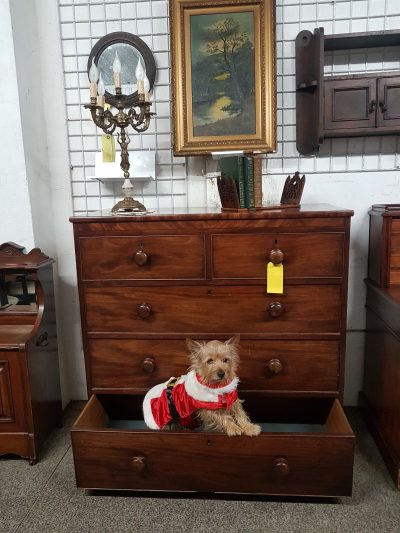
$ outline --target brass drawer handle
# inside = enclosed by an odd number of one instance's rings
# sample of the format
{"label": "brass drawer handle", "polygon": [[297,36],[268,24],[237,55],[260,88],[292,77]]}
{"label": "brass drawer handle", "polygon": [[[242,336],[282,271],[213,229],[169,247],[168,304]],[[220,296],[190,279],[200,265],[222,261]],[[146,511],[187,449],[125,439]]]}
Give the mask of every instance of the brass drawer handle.
{"label": "brass drawer handle", "polygon": [[142,369],[145,373],[149,373],[149,374],[154,372],[156,367],[156,364],[154,359],[150,357],[146,357],[142,362]]}
{"label": "brass drawer handle", "polygon": [[152,311],[150,305],[146,303],[141,303],[137,308],[137,313],[139,317],[143,319],[147,318],[151,315]]}
{"label": "brass drawer handle", "polygon": [[290,471],[290,467],[288,461],[284,458],[279,457],[275,459],[272,466],[274,472],[280,476],[283,477],[289,475]]}
{"label": "brass drawer handle", "polygon": [[140,472],[142,472],[146,466],[146,458],[143,456],[134,456],[131,461],[131,465],[134,470],[139,473]]}
{"label": "brass drawer handle", "polygon": [[283,368],[282,362],[277,358],[272,358],[274,359],[269,360],[267,364],[267,367],[270,373],[276,375],[282,372]]}
{"label": "brass drawer handle", "polygon": [[282,303],[278,301],[274,301],[269,304],[267,309],[269,313],[272,318],[277,318],[281,316],[283,312],[284,308]]}
{"label": "brass drawer handle", "polygon": [[272,249],[269,253],[269,261],[276,265],[282,263],[284,259],[284,253],[279,249]]}
{"label": "brass drawer handle", "polygon": [[136,252],[134,256],[134,260],[137,265],[141,267],[146,265],[147,264],[149,259],[149,255],[145,252],[144,252],[142,247],[140,247],[140,249]]}

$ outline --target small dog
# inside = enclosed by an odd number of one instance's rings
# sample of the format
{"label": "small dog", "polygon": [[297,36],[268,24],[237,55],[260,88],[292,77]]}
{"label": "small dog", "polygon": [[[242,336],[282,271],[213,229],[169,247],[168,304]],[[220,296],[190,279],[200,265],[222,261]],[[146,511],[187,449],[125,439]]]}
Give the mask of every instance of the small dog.
{"label": "small dog", "polygon": [[242,402],[238,397],[236,389],[239,381],[236,373],[239,361],[239,336],[235,336],[224,343],[216,340],[201,343],[187,339],[192,364],[189,373],[177,379],[173,378],[164,383],[157,385],[148,391],[143,401],[143,412],[146,425],[151,429],[163,429],[180,427],[193,429],[201,424],[204,430],[225,432],[228,436],[242,435],[255,436],[261,432],[261,426],[252,423],[242,406]]}

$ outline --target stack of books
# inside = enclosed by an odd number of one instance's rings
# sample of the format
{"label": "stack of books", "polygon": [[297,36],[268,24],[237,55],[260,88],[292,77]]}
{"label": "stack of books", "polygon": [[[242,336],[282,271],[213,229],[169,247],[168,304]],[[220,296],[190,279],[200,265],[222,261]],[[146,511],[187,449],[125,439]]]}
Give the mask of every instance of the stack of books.
{"label": "stack of books", "polygon": [[262,207],[262,158],[259,156],[233,156],[220,159],[219,164],[221,175],[217,180],[222,209],[254,209]]}

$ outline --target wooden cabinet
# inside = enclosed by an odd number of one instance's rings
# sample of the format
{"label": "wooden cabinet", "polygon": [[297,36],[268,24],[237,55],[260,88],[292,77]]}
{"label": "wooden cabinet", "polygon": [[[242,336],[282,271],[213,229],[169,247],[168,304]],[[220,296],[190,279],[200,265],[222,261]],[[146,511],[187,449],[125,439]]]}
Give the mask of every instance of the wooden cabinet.
{"label": "wooden cabinet", "polygon": [[[324,206],[304,206],[300,209],[265,211],[190,213],[158,213],[140,216],[103,216],[73,217],[89,402],[72,429],[72,439],[77,485],[83,488],[226,492],[292,495],[337,496],[351,493],[354,436],[342,410],[349,237],[351,211]],[[199,340],[226,339],[235,334],[241,334],[240,393],[252,418],[264,425],[260,437],[230,437],[220,434],[184,431],[178,432],[146,430],[140,406],[145,392],[154,385],[187,371],[189,364],[185,338],[190,337]],[[284,267],[284,294],[266,294],[265,267],[271,255],[282,259]],[[204,460],[208,465],[204,476]]]}
{"label": "wooden cabinet", "polygon": [[36,462],[40,448],[48,434],[61,420],[61,407],[55,315],[52,270],[52,260],[38,249],[34,249],[28,254],[23,254],[23,248],[12,243],[6,243],[0,246],[0,454],[15,454],[30,460],[31,464]]}
{"label": "wooden cabinet", "polygon": [[368,424],[397,488],[400,489],[400,287],[379,288],[367,281],[367,315],[365,353],[364,388],[362,399]]}
{"label": "wooden cabinet", "polygon": [[364,389],[361,396],[369,426],[396,485],[400,490],[400,204],[375,204],[370,211],[370,224],[367,293],[366,305],[367,313],[365,352]]}
{"label": "wooden cabinet", "polygon": [[324,76],[324,55],[325,51],[400,45],[400,31],[393,31],[329,35],[325,37],[323,28],[316,28],[313,33],[307,30],[300,32],[296,39],[296,129],[297,148],[301,155],[305,155],[317,152],[325,138],[391,134],[398,134],[400,130],[400,72],[331,76]]}

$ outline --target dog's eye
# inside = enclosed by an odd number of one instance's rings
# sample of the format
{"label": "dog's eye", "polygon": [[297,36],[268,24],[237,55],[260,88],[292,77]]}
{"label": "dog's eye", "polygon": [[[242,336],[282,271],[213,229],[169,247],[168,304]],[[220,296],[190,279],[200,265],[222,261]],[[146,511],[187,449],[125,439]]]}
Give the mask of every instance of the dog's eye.
{"label": "dog's eye", "polygon": [[213,358],[212,360],[211,358],[207,360],[207,364],[211,365],[213,362]]}
{"label": "dog's eye", "polygon": [[229,358],[224,358],[223,361],[223,363],[228,363],[229,362]]}

